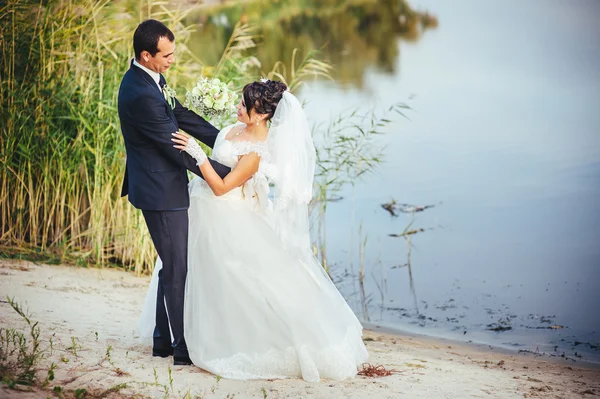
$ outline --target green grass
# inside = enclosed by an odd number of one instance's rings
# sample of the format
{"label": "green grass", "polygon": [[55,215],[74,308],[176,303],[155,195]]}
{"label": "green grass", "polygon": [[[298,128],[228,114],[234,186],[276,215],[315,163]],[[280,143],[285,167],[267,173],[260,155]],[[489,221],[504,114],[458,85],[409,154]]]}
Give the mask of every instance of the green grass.
{"label": "green grass", "polygon": [[[36,375],[36,368],[38,364],[45,356],[44,351],[41,347],[40,334],[40,329],[37,322],[32,321],[30,314],[11,298],[7,298],[7,301],[11,307],[23,320],[26,324],[29,333],[24,333],[13,328],[8,328],[4,327],[0,328],[0,378],[3,383],[7,384],[10,388],[14,388],[17,384],[21,385],[32,386],[37,382]],[[48,380],[54,379],[53,372],[55,366],[53,363],[48,373]]]}

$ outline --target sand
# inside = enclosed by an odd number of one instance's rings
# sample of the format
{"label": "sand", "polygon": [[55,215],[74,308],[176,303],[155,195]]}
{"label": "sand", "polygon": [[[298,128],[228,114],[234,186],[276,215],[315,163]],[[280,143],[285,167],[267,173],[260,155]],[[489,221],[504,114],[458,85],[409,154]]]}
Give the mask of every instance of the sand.
{"label": "sand", "polygon": [[24,329],[25,324],[5,300],[7,295],[26,307],[41,327],[42,347],[46,349],[46,357],[39,365],[38,377],[43,380],[51,363],[56,363],[55,378],[45,389],[37,388],[30,392],[10,390],[6,385],[0,384],[0,397],[31,398],[59,397],[51,390],[56,385],[67,391],[84,388],[91,394],[107,398],[142,397],[204,398],[497,398],[575,398],[600,396],[600,368],[585,363],[528,354],[512,353],[497,349],[425,337],[386,334],[375,330],[365,331],[364,339],[370,354],[369,363],[398,371],[394,375],[383,377],[358,377],[344,381],[323,380],[318,383],[309,383],[300,379],[239,381],[221,379],[194,366],[174,367],[171,358],[152,358],[150,346],[142,344],[136,337],[136,324],[149,279],[115,269],[90,269],[62,266],[37,265],[26,261],[0,260],[0,327]]}

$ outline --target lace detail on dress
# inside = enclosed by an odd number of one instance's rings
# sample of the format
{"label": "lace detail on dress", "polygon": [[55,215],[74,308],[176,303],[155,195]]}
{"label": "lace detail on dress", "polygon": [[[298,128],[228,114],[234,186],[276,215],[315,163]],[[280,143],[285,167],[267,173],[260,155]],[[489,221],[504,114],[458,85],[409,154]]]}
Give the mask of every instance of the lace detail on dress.
{"label": "lace detail on dress", "polygon": [[[289,203],[299,202],[297,199],[286,195],[287,196],[279,196],[281,197],[275,199],[274,202],[274,208],[277,210],[283,210],[288,207]],[[307,196],[311,194],[308,190],[302,195]],[[300,202],[301,203],[306,205],[309,203]]]}
{"label": "lace detail on dress", "polygon": [[[257,173],[242,186],[234,189],[218,199],[256,199],[259,205],[261,212],[265,212],[268,208],[269,181],[271,180],[274,173],[270,167],[270,155],[266,141],[257,141],[259,142],[229,140],[225,139],[226,135],[235,125],[232,125],[221,130],[215,142],[211,157],[222,164],[234,168],[238,161],[238,157],[244,155],[254,152],[261,157]],[[208,185],[203,179],[196,177],[189,184],[189,192],[191,197],[195,197],[207,194],[213,196],[212,191]]]}
{"label": "lace detail on dress", "polygon": [[369,357],[362,341],[362,333],[353,328],[349,328],[340,343],[320,348],[311,345],[303,344],[298,347],[289,347],[284,350],[271,349],[265,353],[249,353],[237,354],[230,357],[211,360],[205,362],[205,366],[211,371],[226,378],[246,380],[247,379],[272,379],[296,377],[302,377],[305,381],[317,382],[322,378],[341,380],[355,376],[360,365]]}
{"label": "lace detail on dress", "polygon": [[252,152],[256,153],[259,157],[264,158],[269,158],[269,153],[267,143],[264,141],[257,142],[245,141],[235,141],[229,140],[230,144],[231,143],[233,155],[238,156],[246,155]]}

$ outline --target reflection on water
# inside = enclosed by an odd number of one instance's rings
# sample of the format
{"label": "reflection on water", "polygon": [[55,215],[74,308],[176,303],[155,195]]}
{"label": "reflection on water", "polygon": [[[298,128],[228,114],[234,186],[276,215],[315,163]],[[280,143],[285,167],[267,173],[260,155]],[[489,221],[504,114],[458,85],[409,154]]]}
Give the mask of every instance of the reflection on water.
{"label": "reflection on water", "polygon": [[277,2],[267,1],[252,1],[239,5],[218,6],[191,13],[186,22],[198,26],[189,45],[191,50],[211,66],[217,62],[237,21],[242,20],[257,28],[257,33],[262,38],[257,53],[264,73],[270,71],[277,61],[283,61],[286,66],[290,64],[293,49],[298,48],[305,54],[316,49],[322,49],[321,58],[333,64],[335,68],[333,76],[337,82],[362,87],[365,70],[371,66],[387,73],[395,73],[398,51],[397,40],[417,41],[423,30],[436,26],[437,20],[427,13],[414,11],[404,0],[365,0],[341,2],[337,0],[307,1],[290,0]]}

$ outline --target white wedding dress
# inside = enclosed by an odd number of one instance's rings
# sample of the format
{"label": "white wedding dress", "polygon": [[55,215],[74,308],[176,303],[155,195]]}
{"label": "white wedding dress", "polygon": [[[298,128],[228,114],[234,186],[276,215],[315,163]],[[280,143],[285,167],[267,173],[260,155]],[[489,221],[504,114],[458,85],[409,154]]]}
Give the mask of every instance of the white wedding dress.
{"label": "white wedding dress", "polygon": [[[191,359],[195,365],[219,376],[234,379],[264,379],[300,377],[308,381],[317,381],[321,378],[342,380],[356,375],[358,367],[367,359],[368,354],[362,340],[362,326],[314,256],[298,256],[287,250],[276,232],[274,216],[268,193],[269,152],[266,143],[231,141],[224,139],[231,126],[221,130],[216,140],[212,157],[224,165],[235,167],[239,155],[255,152],[261,156],[259,172],[245,184],[220,197],[215,196],[204,180],[196,177],[190,183],[188,271],[186,283],[184,314],[185,338]],[[141,337],[151,338],[154,327],[154,312],[156,301],[157,273],[162,265],[158,259],[139,325]]]}

